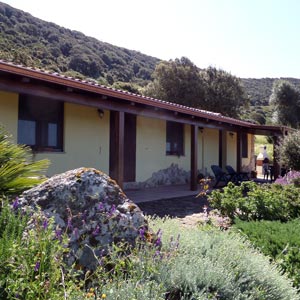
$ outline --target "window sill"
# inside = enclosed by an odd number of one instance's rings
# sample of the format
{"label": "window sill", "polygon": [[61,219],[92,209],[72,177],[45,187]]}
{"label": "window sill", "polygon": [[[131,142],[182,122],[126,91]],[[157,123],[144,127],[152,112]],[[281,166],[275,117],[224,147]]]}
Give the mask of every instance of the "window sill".
{"label": "window sill", "polygon": [[58,154],[64,153],[66,152],[62,150],[46,149],[42,149],[40,150],[33,150],[31,151],[35,154],[41,154],[45,153]]}
{"label": "window sill", "polygon": [[166,156],[174,156],[181,157],[186,155],[179,153],[168,153],[167,151]]}

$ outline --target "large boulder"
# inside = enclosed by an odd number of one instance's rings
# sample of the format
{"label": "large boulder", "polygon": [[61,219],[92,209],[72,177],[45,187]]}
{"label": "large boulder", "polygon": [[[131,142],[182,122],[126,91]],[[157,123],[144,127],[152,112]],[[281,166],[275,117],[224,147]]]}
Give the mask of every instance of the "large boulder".
{"label": "large boulder", "polygon": [[147,222],[138,206],[128,199],[114,180],[104,173],[95,169],[89,168],[79,168],[52,177],[43,183],[23,193],[19,199],[19,204],[26,210],[30,209],[36,210],[39,206],[41,211],[47,218],[54,217],[56,229],[68,233],[70,253],[67,259],[69,265],[76,263],[85,268],[91,269],[95,269],[97,262],[96,258],[100,256],[107,250],[109,245],[123,241],[134,245],[136,239],[141,233],[145,234],[148,230]]}

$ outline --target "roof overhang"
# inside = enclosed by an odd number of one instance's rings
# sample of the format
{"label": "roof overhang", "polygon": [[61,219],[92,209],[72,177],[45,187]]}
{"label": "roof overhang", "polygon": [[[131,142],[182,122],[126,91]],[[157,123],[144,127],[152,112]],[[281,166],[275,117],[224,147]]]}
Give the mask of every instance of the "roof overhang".
{"label": "roof overhang", "polygon": [[224,116],[220,114],[194,108],[135,94],[129,92],[118,90],[89,81],[80,80],[57,73],[53,73],[38,69],[25,67],[0,60],[0,89],[13,92],[30,94],[51,99],[74,103],[103,109],[121,111],[148,117],[180,122],[188,124],[196,125],[200,127],[213,128],[234,131],[244,131],[255,134],[270,135],[283,135],[283,127],[277,126],[262,126]]}

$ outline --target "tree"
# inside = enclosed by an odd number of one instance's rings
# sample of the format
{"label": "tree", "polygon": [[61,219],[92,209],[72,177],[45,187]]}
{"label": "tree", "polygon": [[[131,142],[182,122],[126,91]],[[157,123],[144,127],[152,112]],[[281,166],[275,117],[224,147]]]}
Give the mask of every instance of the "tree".
{"label": "tree", "polygon": [[221,113],[226,116],[235,117],[239,116],[241,106],[247,105],[247,99],[239,79],[224,71],[211,67],[205,70],[200,71],[198,67],[193,64],[188,58],[183,57],[180,59],[175,59],[174,61],[162,62],[157,66],[153,74],[154,81],[145,88],[144,93],[149,96],[197,108]]}
{"label": "tree", "polygon": [[11,140],[11,138],[5,131],[2,126],[0,129],[0,195],[15,195],[25,190],[30,188],[39,183],[44,179],[41,175],[42,171],[46,170],[49,164],[48,160],[32,161],[32,156],[30,148],[23,146],[14,144]]}
{"label": "tree", "polygon": [[290,169],[300,171],[300,131],[297,131],[290,133],[286,136],[282,140],[277,148],[279,154],[280,162],[286,166],[288,168],[292,168]]}
{"label": "tree", "polygon": [[300,120],[300,92],[296,88],[296,87],[289,82],[280,80],[274,82],[273,87],[272,93],[270,97],[269,103],[273,108],[273,123],[280,124],[293,127],[294,128],[299,128]]}
{"label": "tree", "polygon": [[203,85],[199,73],[199,69],[187,58],[183,57],[179,59],[161,62],[157,65],[153,74],[152,75],[154,79],[153,82],[149,83],[144,90],[144,94],[156,98],[184,105],[195,107],[199,107],[199,105],[203,99],[204,95]]}
{"label": "tree", "polygon": [[241,84],[240,79],[221,69],[217,69],[213,67],[209,67],[201,71],[200,75],[205,86],[205,95],[204,102],[201,106],[208,110],[222,113],[224,115],[237,118],[240,115],[242,107],[246,107],[248,104],[248,100]]}

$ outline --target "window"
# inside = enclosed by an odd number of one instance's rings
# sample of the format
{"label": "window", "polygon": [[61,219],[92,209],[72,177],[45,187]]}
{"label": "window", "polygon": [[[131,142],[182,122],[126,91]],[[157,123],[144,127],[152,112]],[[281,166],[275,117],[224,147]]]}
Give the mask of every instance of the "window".
{"label": "window", "polygon": [[241,134],[242,144],[242,156],[243,158],[247,158],[248,156],[248,137],[247,133],[243,133]]}
{"label": "window", "polygon": [[34,96],[24,95],[20,95],[19,104],[18,133],[18,144],[26,144],[36,151],[63,151],[63,102],[43,98]]}
{"label": "window", "polygon": [[167,121],[166,136],[166,154],[169,155],[178,155],[176,156],[184,155],[184,125],[181,123]]}

